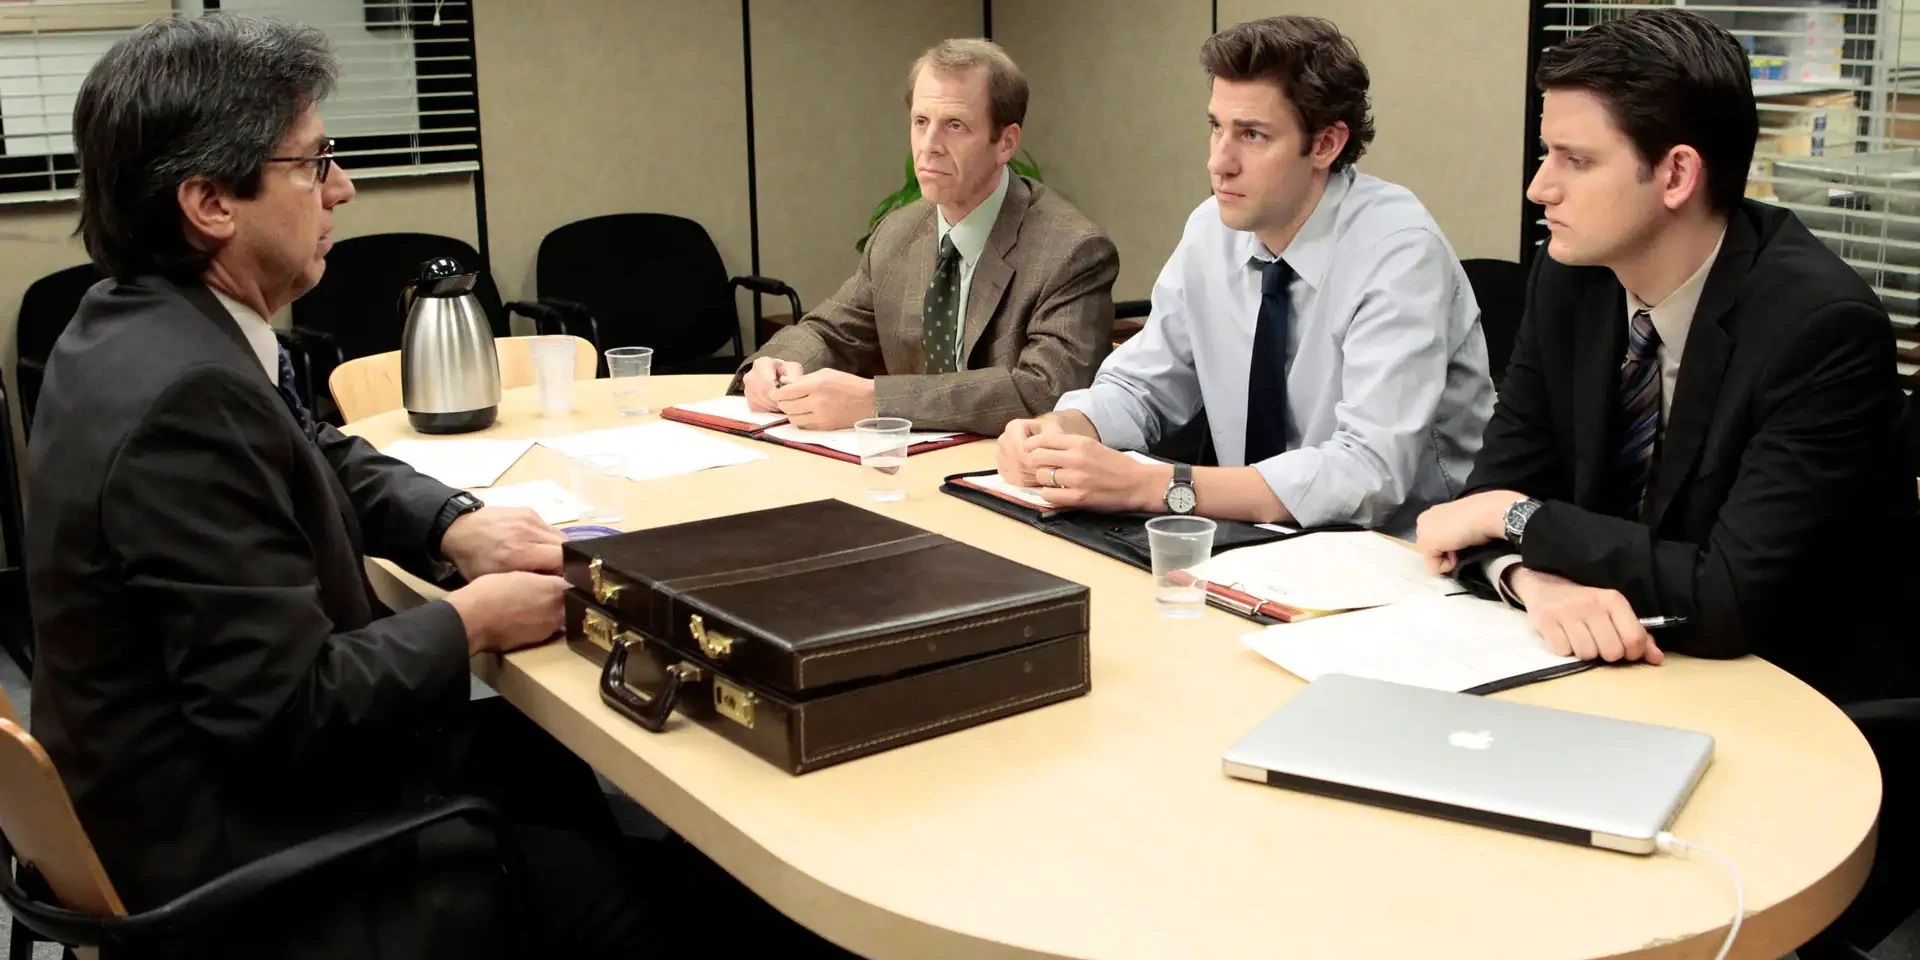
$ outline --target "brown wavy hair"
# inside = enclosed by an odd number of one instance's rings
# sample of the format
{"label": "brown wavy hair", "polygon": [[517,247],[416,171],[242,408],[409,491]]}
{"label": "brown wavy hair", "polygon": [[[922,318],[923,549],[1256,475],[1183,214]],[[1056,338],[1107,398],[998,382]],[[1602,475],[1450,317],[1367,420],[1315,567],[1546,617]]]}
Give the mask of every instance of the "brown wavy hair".
{"label": "brown wavy hair", "polygon": [[1217,33],[1204,42],[1199,60],[1210,77],[1234,82],[1265,81],[1278,85],[1300,117],[1306,137],[1301,153],[1310,152],[1313,134],[1342,122],[1349,131],[1348,141],[1332,167],[1337,172],[1360,160],[1375,135],[1369,97],[1370,75],[1355,46],[1330,20],[1304,16],[1277,16],[1243,23]]}

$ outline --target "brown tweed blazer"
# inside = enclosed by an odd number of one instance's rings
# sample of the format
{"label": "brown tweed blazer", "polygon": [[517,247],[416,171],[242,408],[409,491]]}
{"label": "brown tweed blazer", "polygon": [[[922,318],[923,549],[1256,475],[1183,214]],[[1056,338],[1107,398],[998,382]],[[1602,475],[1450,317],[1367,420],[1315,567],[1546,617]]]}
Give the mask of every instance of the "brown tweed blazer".
{"label": "brown tweed blazer", "polygon": [[[925,375],[922,348],[922,306],[937,260],[937,230],[934,208],[922,200],[892,213],[877,227],[853,276],[798,323],[781,331],[741,366],[763,355],[798,362],[809,372],[827,367],[874,378],[877,415],[909,418],[917,428],[959,430],[996,436],[1009,420],[1048,413],[1062,393],[1087,386],[1110,348],[1113,319],[1111,288],[1118,271],[1118,253],[1101,229],[1046,186],[1014,176],[972,278],[964,319],[963,349],[967,369],[953,374]],[[738,373],[731,390],[742,389]]]}

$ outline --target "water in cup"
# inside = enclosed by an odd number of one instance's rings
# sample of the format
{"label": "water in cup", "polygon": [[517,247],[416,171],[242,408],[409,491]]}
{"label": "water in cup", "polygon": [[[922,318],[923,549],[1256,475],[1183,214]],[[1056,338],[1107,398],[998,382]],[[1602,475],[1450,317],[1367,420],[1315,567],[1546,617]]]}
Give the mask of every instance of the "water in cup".
{"label": "water in cup", "polygon": [[880,417],[858,421],[854,426],[861,454],[861,463],[869,499],[881,502],[893,502],[905,499],[906,493],[900,474],[907,460],[911,422],[902,418]]}
{"label": "water in cup", "polygon": [[1146,523],[1150,543],[1151,561],[1155,584],[1156,611],[1163,617],[1184,618],[1200,616],[1205,607],[1206,583],[1204,576],[1198,576],[1192,571],[1211,557],[1216,523],[1210,519],[1188,516],[1157,517]]}

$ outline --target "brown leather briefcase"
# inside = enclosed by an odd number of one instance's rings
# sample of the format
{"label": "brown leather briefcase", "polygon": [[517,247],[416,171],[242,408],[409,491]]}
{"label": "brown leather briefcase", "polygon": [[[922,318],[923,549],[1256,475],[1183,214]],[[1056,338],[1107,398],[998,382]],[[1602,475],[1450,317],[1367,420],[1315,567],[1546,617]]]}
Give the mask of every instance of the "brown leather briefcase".
{"label": "brown leather briefcase", "polygon": [[847,503],[825,500],[566,544],[568,645],[602,667],[602,701],[658,733],[674,710],[795,774],[957,730],[1089,692],[1088,591],[1082,586]]}

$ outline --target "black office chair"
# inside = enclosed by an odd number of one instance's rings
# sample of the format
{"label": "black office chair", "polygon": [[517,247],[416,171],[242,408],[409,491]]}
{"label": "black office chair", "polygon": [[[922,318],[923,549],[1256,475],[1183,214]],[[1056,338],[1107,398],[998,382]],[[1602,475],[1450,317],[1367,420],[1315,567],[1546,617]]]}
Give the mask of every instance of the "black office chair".
{"label": "black office chair", "polygon": [[1490,375],[1497,387],[1511,356],[1517,331],[1524,311],[1526,268],[1517,262],[1495,259],[1471,259],[1461,261],[1481,312],[1481,321],[1488,351]]}
{"label": "black office chair", "polygon": [[327,256],[327,268],[319,284],[292,305],[292,327],[286,340],[298,345],[309,356],[302,389],[309,406],[318,418],[338,424],[341,420],[329,393],[312,387],[325,381],[334,367],[352,358],[400,350],[405,317],[400,295],[416,279],[422,262],[448,256],[466,268],[480,271],[475,294],[496,337],[510,335],[509,307],[502,300],[486,263],[472,246],[456,238],[420,233],[387,233],[344,239],[336,243]]}
{"label": "black office chair", "polygon": [[0,384],[0,538],[4,538],[4,559],[0,561],[0,644],[26,674],[31,676],[34,648],[24,571],[22,474],[11,427],[9,403],[4,384]]}
{"label": "black office chair", "polygon": [[20,306],[16,336],[17,358],[16,381],[21,409],[23,431],[30,433],[46,363],[55,343],[73,317],[83,296],[102,277],[90,263],[63,269],[33,282],[24,293]]}
{"label": "black office chair", "polygon": [[[732,373],[746,356],[733,289],[787,298],[796,320],[804,314],[796,291],[780,280],[755,276],[728,276],[718,250],[701,224],[682,217],[651,213],[625,213],[600,216],[570,223],[547,234],[538,250],[536,275],[540,304],[579,305],[563,319],[564,332],[588,338],[599,347],[644,346],[653,348],[653,373]],[[713,354],[730,341],[734,352],[716,358]],[[598,323],[584,326],[583,316]]]}
{"label": "black office chair", "polygon": [[[524,897],[524,878],[511,865],[519,862],[500,813],[492,805],[473,797],[457,797],[419,812],[392,815],[327,833],[236,868],[152,909],[128,915],[98,915],[65,908],[56,903],[33,865],[17,859],[11,842],[0,832],[0,896],[15,917],[9,957],[30,958],[35,939],[74,946],[98,946],[147,952],[201,936],[267,894],[383,845],[443,822],[458,819],[477,823],[489,832],[507,872],[513,910]],[[517,932],[523,932],[515,917],[509,920]]]}

